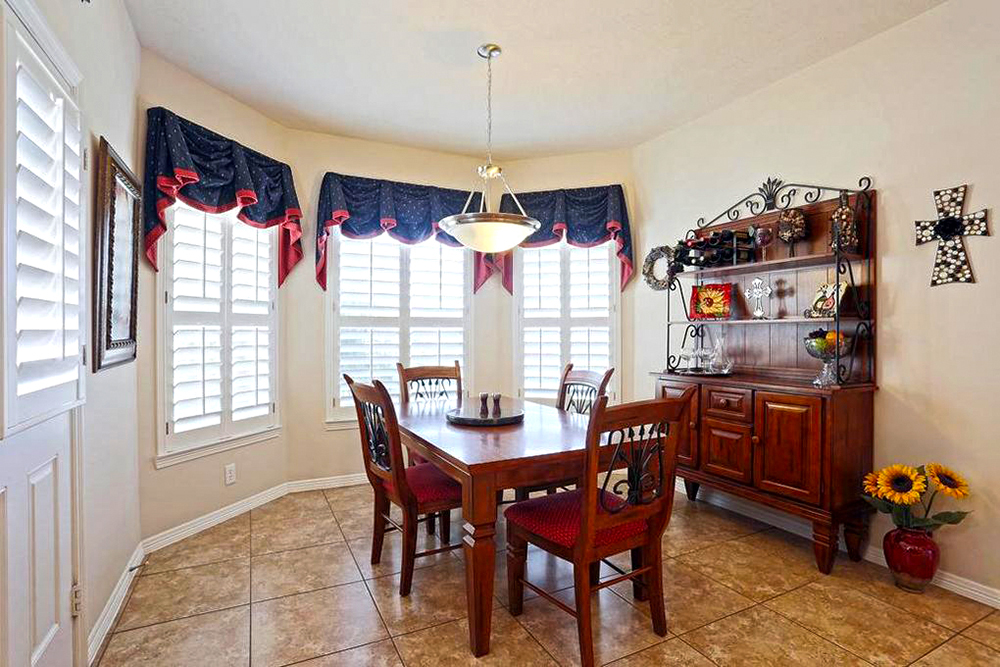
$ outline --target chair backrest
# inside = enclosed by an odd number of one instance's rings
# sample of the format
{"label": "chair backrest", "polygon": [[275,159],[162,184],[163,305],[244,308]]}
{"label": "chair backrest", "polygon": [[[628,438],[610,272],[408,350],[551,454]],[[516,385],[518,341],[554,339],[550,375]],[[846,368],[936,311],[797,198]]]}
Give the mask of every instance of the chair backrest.
{"label": "chair backrest", "polygon": [[585,414],[589,414],[598,397],[604,395],[614,371],[613,367],[602,373],[597,371],[581,370],[573,371],[573,364],[569,363],[565,368],[561,377],[556,406],[561,410]]}
{"label": "chair backrest", "polygon": [[[599,396],[591,413],[588,431],[581,534],[577,549],[588,549],[593,545],[596,532],[622,523],[646,519],[651,538],[659,539],[669,520],[673,505],[677,439],[695,389],[691,387],[678,397],[669,397],[609,406],[607,396]],[[611,459],[609,464],[601,465],[602,447]],[[611,503],[603,492],[610,492],[618,497]],[[617,479],[612,473],[617,470],[624,472],[624,478]]]}
{"label": "chair backrest", "polygon": [[405,477],[405,467],[397,418],[391,397],[382,382],[376,379],[372,385],[356,382],[349,376],[345,374],[344,379],[352,394],[357,414],[362,452],[366,473],[373,487],[388,484],[392,485],[403,500],[408,502],[413,499]]}
{"label": "chair backrest", "polygon": [[[396,364],[399,377],[401,400],[407,402],[412,399],[449,399],[462,396],[462,387],[461,370],[457,359],[452,366],[419,366],[404,368],[400,362]],[[449,392],[454,383],[454,394]]]}

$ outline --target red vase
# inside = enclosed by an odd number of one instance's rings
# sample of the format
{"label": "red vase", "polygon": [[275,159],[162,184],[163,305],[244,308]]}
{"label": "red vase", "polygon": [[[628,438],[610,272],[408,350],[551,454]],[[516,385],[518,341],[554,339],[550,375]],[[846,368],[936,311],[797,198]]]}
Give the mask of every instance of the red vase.
{"label": "red vase", "polygon": [[883,550],[887,564],[893,575],[897,586],[909,592],[922,593],[934,577],[939,565],[940,551],[930,532],[921,529],[897,528],[885,534],[883,541]]}

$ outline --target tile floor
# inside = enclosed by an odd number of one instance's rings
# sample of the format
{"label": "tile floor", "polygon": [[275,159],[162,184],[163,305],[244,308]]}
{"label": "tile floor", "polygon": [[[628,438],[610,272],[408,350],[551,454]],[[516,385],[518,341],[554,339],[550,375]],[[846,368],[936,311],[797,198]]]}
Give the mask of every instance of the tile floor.
{"label": "tile floor", "polygon": [[[371,492],[367,485],[289,495],[151,554],[135,584],[100,662],[100,667],[190,665],[274,667],[295,664],[305,667],[494,664],[498,665],[578,665],[575,620],[537,596],[527,594],[523,615],[516,619],[505,612],[505,558],[499,553],[491,655],[478,662],[468,652],[461,550],[418,560],[411,596],[398,597],[399,534],[388,534],[381,564],[369,565]],[[617,667],[743,665],[1000,665],[1000,612],[936,587],[919,597],[896,590],[884,568],[839,558],[831,577],[817,573],[808,541],[678,494],[673,519],[664,536],[664,582],[670,635],[663,639],[652,632],[647,606],[633,603],[629,584],[619,584],[594,595],[594,641],[599,663]],[[529,554],[529,579],[572,605],[572,574],[570,566],[533,549]],[[453,540],[459,538],[458,512],[452,519]],[[422,549],[434,543],[421,532]]]}

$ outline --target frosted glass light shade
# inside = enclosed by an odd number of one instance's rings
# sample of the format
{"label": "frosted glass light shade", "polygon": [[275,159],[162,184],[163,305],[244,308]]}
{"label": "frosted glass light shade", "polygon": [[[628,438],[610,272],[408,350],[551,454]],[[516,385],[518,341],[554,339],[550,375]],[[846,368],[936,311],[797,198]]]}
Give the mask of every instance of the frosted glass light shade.
{"label": "frosted glass light shade", "polygon": [[491,253],[506,251],[516,246],[541,227],[539,221],[529,217],[515,214],[490,212],[474,212],[455,215],[444,218],[438,223],[441,229],[454,237],[464,246],[480,252]]}

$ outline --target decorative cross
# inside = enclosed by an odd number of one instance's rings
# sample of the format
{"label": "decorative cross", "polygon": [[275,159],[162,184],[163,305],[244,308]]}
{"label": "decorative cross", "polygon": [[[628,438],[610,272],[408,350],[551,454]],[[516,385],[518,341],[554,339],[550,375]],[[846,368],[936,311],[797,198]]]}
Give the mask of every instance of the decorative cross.
{"label": "decorative cross", "polygon": [[939,240],[930,286],[935,286],[953,282],[971,283],[975,282],[962,237],[973,235],[989,236],[986,209],[973,213],[962,214],[967,187],[967,183],[953,188],[934,191],[934,197],[938,219],[934,221],[916,221],[916,244],[920,245],[935,240]]}
{"label": "decorative cross", "polygon": [[765,311],[763,305],[763,299],[771,295],[772,289],[769,285],[765,285],[762,278],[758,277],[753,279],[750,285],[745,292],[746,298],[753,301],[753,307],[752,314],[755,319],[763,319],[765,315]]}

